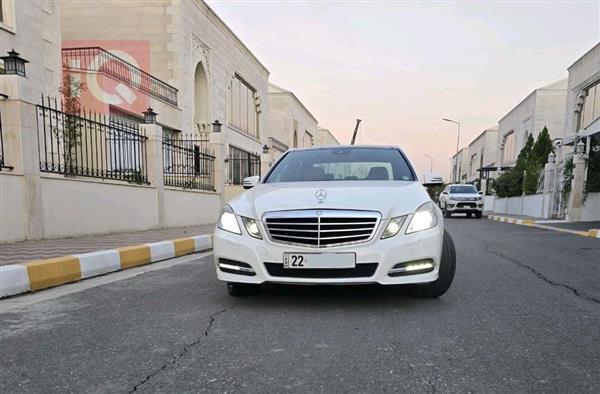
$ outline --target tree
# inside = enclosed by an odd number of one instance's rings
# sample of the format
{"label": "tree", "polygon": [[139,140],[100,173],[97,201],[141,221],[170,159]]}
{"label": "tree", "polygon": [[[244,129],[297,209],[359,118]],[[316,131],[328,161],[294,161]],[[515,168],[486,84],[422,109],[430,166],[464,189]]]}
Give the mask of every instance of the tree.
{"label": "tree", "polygon": [[534,139],[530,134],[524,146],[521,150],[517,158],[515,166],[511,169],[500,175],[494,184],[497,195],[500,197],[510,197],[522,195],[523,191],[524,174],[527,166],[527,159],[530,155],[534,144]]}
{"label": "tree", "polygon": [[530,153],[527,158],[527,160],[523,185],[523,190],[525,194],[533,194],[537,193],[540,176],[545,165],[546,164],[549,153],[553,151],[552,141],[551,140],[547,129],[545,126],[538,136],[535,143],[532,148]]}
{"label": "tree", "polygon": [[74,173],[78,171],[75,167],[77,161],[77,146],[81,145],[82,130],[79,117],[81,113],[81,106],[80,99],[81,93],[85,91],[85,85],[73,77],[68,67],[64,67],[62,83],[59,89],[63,97],[63,106],[62,110],[64,111],[62,129],[56,128],[57,140],[63,139],[63,154],[65,169],[66,173]]}

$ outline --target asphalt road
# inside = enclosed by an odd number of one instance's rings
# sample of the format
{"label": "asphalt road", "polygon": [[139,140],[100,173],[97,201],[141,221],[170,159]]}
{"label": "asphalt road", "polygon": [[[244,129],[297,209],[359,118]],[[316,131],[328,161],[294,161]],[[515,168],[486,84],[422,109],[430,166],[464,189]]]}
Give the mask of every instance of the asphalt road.
{"label": "asphalt road", "polygon": [[456,243],[458,263],[454,286],[439,300],[408,299],[390,287],[307,287],[271,286],[260,296],[236,299],[228,297],[224,286],[216,280],[209,256],[184,259],[175,265],[115,281],[109,276],[103,278],[105,283],[87,288],[82,281],[60,296],[48,291],[0,302],[0,389],[1,393],[32,392],[244,392],[454,392],[600,392],[600,240],[484,220],[453,218],[445,222]]}

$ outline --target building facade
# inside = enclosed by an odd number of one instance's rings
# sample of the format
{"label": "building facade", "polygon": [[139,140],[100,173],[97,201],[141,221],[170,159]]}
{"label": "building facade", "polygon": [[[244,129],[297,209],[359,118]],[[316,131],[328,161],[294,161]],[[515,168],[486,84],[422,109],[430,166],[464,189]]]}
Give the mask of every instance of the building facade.
{"label": "building facade", "polygon": [[297,148],[314,146],[316,143],[316,138],[318,127],[318,121],[308,110],[293,92],[273,84],[270,84],[268,97],[270,110],[269,123],[269,135],[282,142],[291,148]]}
{"label": "building facade", "polygon": [[[223,173],[218,175],[225,185],[240,186],[244,177],[260,174],[262,149],[268,142],[267,132],[269,123],[268,70],[207,4],[199,0],[188,1],[166,0],[147,1],[135,0],[124,2],[117,0],[110,0],[91,4],[86,1],[61,1],[63,40],[71,47],[79,45],[88,46],[94,41],[110,45],[127,47],[128,41],[148,49],[149,73],[178,90],[177,104],[156,99],[148,103],[159,115],[159,120],[170,132],[206,136],[214,146],[220,145],[224,151],[215,147],[218,162],[224,161]],[[217,119],[222,125],[220,134],[212,133],[212,124]]]}
{"label": "building facade", "polygon": [[331,132],[330,130],[324,128],[318,127],[316,132],[315,145],[318,146],[331,146],[340,145],[340,143],[337,139]]}
{"label": "building facade", "polygon": [[467,183],[468,177],[469,155],[469,151],[466,147],[459,150],[456,154],[452,156],[452,168],[451,183]]}
{"label": "building facade", "polygon": [[[568,81],[564,134],[554,162],[548,163],[547,167],[557,180],[553,182],[554,200],[553,212],[555,216],[564,217],[572,221],[589,221],[600,220],[600,191],[597,187],[600,169],[593,162],[597,163],[600,152],[600,42],[567,68],[569,74]],[[565,174],[564,169],[568,161],[573,163],[572,175]],[[563,190],[565,182],[569,182],[570,177],[571,189],[567,196]]]}
{"label": "building facade", "polygon": [[562,137],[565,118],[565,109],[567,93],[567,80],[564,79],[535,90],[522,101],[498,122],[497,146],[496,161],[501,166],[513,166],[520,151],[524,146],[529,134],[535,138],[546,126],[552,139]]}

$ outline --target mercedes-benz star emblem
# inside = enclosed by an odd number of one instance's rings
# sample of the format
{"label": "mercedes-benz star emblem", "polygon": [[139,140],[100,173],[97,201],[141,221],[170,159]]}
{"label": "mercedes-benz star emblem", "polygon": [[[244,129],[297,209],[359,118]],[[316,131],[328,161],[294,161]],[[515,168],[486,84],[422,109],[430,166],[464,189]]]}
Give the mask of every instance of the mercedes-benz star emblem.
{"label": "mercedes-benz star emblem", "polygon": [[320,202],[322,202],[326,199],[327,195],[326,191],[323,189],[318,189],[315,193],[315,195],[316,199]]}

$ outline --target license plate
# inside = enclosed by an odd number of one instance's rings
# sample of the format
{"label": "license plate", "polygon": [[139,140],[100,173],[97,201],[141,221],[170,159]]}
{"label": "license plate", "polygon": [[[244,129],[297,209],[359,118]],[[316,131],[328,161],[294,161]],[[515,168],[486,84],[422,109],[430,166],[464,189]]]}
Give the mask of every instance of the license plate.
{"label": "license plate", "polygon": [[304,269],[311,268],[354,268],[356,263],[356,258],[355,253],[301,253],[285,252],[283,255],[283,260],[284,268]]}

